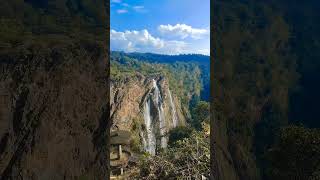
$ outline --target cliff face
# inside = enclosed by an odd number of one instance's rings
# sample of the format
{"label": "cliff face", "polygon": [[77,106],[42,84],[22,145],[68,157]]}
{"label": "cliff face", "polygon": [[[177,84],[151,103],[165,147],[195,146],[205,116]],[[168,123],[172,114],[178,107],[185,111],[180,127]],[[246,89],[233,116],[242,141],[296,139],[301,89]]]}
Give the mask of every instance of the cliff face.
{"label": "cliff face", "polygon": [[105,138],[107,130],[107,109],[106,105],[108,94],[105,73],[106,63],[99,51],[92,51],[82,47],[66,47],[60,48],[52,47],[46,52],[40,52],[36,50],[12,56],[2,56],[0,66],[0,162],[0,179],[76,179],[83,177],[90,179],[101,179],[107,177],[107,169],[108,165],[106,154]]}
{"label": "cliff face", "polygon": [[145,77],[145,76],[138,74],[135,76],[130,78],[126,78],[120,81],[115,82],[111,82],[110,102],[111,104],[111,118],[112,122],[111,131],[120,130],[134,131],[138,133],[139,144],[144,147],[144,150],[152,154],[154,154],[159,147],[165,148],[168,140],[167,134],[169,130],[175,127],[185,125],[185,117],[181,108],[181,104],[178,98],[170,90],[167,79],[162,76]]}

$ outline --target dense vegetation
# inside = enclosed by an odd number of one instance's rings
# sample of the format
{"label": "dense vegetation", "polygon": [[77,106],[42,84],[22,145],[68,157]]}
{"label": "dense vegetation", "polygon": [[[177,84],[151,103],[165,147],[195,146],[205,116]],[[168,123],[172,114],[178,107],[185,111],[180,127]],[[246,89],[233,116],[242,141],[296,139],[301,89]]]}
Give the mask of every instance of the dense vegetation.
{"label": "dense vegetation", "polygon": [[143,157],[139,165],[140,170],[139,174],[134,175],[139,179],[201,179],[201,177],[209,177],[210,173],[210,156],[209,133],[209,125],[204,122],[202,131],[193,131],[188,138],[182,138],[174,143],[174,145],[170,146],[167,150],[162,152],[158,155],[153,157]]}
{"label": "dense vegetation", "polygon": [[[150,156],[148,153],[141,156],[137,165],[126,174],[126,176],[138,179],[148,179],[152,180],[163,179],[200,179],[203,177],[209,178],[210,174],[210,135],[210,127],[208,123],[209,116],[207,116],[203,119],[198,120],[202,121],[201,126],[198,130],[191,123],[185,127],[178,127],[169,131],[169,145],[167,149],[164,149],[155,156]],[[196,107],[202,111],[208,111],[208,107],[203,109]],[[206,102],[208,106],[210,104]]]}
{"label": "dense vegetation", "polygon": [[43,0],[39,1],[31,0],[11,0],[9,1],[3,1],[0,10],[0,45],[1,49],[0,53],[4,54],[13,53],[17,53],[14,51],[20,51],[22,47],[33,45],[33,49],[45,50],[44,46],[52,46],[52,44],[70,44],[76,42],[83,43],[86,41],[104,43],[105,29],[107,22],[105,21],[106,15],[105,7],[102,1],[80,0]]}
{"label": "dense vegetation", "polygon": [[285,180],[296,179],[310,179],[315,180],[320,178],[320,169],[319,165],[320,161],[320,131],[316,129],[310,129],[304,128],[300,126],[289,126],[282,129],[277,140],[276,144],[268,151],[267,156],[269,161],[268,176],[269,179],[281,179]]}
{"label": "dense vegetation", "polygon": [[[216,1],[214,7],[215,13],[213,17],[215,33],[214,40],[215,61],[214,78],[214,105],[217,121],[224,121],[227,125],[228,147],[233,160],[237,175],[242,179],[298,179],[309,179],[319,172],[319,160],[315,158],[310,158],[310,154],[316,155],[308,147],[315,150],[319,147],[319,143],[313,144],[310,140],[317,136],[318,129],[309,130],[305,127],[318,128],[317,107],[319,96],[317,83],[319,79],[319,58],[318,34],[319,26],[316,20],[319,15],[316,8],[319,3],[312,1],[308,2],[270,1],[230,0],[228,1]],[[301,123],[302,127],[286,128],[293,123]],[[292,157],[298,157],[308,161],[293,161]],[[297,143],[296,146],[283,145],[287,143]],[[269,153],[273,148],[278,150]],[[294,8],[288,8],[288,3]]]}
{"label": "dense vegetation", "polygon": [[[198,54],[192,54],[170,55],[165,55],[149,53],[132,53],[116,52],[112,52],[112,56],[114,57],[116,56],[120,57],[121,56],[125,56],[132,59],[137,59],[144,62],[149,63],[153,63],[172,65],[169,67],[176,69],[172,71],[179,72],[183,71],[187,69],[180,66],[183,64],[189,67],[189,70],[194,71],[195,66],[200,69],[200,74],[196,74],[196,75],[195,79],[190,79],[189,77],[190,82],[193,82],[190,80],[194,80],[199,81],[198,75],[200,78],[200,82],[202,85],[200,93],[201,99],[208,101],[209,100],[210,88],[209,89],[210,83],[210,61],[209,56],[202,55]],[[187,75],[182,75],[182,80]],[[176,75],[181,75],[181,74],[176,73]],[[148,70],[151,72],[154,70]]]}
{"label": "dense vegetation", "polygon": [[[134,76],[138,73],[145,75],[153,75],[158,74],[162,75],[169,80],[169,86],[181,100],[184,106],[188,108],[190,100],[192,96],[198,97],[205,92],[209,94],[208,86],[204,86],[204,82],[209,83],[209,71],[205,71],[199,64],[195,59],[193,55],[181,55],[184,57],[184,61],[182,61],[180,56],[174,56],[158,55],[154,54],[155,57],[159,56],[163,58],[163,61],[155,61],[153,62],[150,60],[153,54],[145,57],[150,57],[150,59],[140,58],[144,54],[140,54],[140,56],[135,58],[126,53],[118,52],[112,52],[111,57],[110,70],[111,80],[120,80],[126,77]],[[206,59],[208,64],[209,60],[209,56],[204,56],[203,61]],[[171,57],[177,57],[177,60],[165,60],[168,59],[175,59]],[[199,57],[203,57],[200,54]],[[208,97],[208,94],[204,95]]]}

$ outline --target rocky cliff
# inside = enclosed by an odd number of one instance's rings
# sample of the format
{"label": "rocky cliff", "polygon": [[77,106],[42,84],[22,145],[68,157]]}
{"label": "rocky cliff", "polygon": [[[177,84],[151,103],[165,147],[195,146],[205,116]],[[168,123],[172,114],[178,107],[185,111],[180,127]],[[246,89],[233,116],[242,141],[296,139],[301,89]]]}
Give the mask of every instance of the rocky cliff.
{"label": "rocky cliff", "polygon": [[92,44],[84,47],[76,45],[63,45],[38,48],[26,45],[14,48],[18,52],[1,54],[0,73],[0,179],[12,179],[16,180],[23,179],[77,179],[81,178],[94,179],[102,179],[107,177],[107,166],[108,168],[106,140],[108,110],[107,105],[108,99],[106,63],[100,46]]}
{"label": "rocky cliff", "polygon": [[122,130],[128,130],[132,132],[138,142],[137,143],[146,151],[152,154],[156,153],[158,149],[167,147],[168,138],[167,134],[171,128],[185,125],[185,112],[182,111],[181,104],[178,97],[170,90],[166,77],[159,75],[149,76],[147,77],[138,73],[134,76],[125,78],[119,81],[111,81],[110,88],[111,118],[112,122],[111,131]]}

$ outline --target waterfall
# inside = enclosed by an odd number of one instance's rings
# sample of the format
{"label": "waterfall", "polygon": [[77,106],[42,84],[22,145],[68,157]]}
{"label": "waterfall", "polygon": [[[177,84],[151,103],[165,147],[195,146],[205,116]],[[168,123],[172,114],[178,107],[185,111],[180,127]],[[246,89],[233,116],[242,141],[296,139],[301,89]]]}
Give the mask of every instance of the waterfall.
{"label": "waterfall", "polygon": [[166,133],[165,124],[164,111],[162,105],[159,108],[159,115],[160,127],[161,143],[161,148],[166,148],[167,146],[167,138],[165,137]]}
{"label": "waterfall", "polygon": [[153,128],[152,120],[150,110],[150,99],[148,99],[145,104],[144,111],[144,118],[145,124],[147,135],[147,140],[144,146],[146,151],[150,153],[151,155],[155,155],[156,145],[156,139]]}
{"label": "waterfall", "polygon": [[153,85],[154,91],[155,101],[157,105],[157,107],[159,118],[160,131],[161,139],[161,148],[166,148],[167,146],[167,138],[165,137],[166,131],[165,117],[163,107],[163,100],[159,89],[156,81],[153,78]]}
{"label": "waterfall", "polygon": [[170,102],[172,113],[172,117],[173,127],[175,128],[177,126],[178,122],[176,111],[172,96],[170,89],[168,89],[168,91]]}
{"label": "waterfall", "polygon": [[148,97],[147,101],[145,103],[143,116],[144,114],[144,121],[146,129],[147,134],[146,137],[148,138],[144,138],[144,134],[142,132],[141,134],[144,147],[145,151],[149,152],[151,155],[155,155],[156,151],[156,137],[154,127],[155,121],[154,117],[151,116],[151,99],[153,99],[158,113],[159,126],[160,132],[160,137],[161,135],[160,142],[161,148],[166,148],[167,146],[167,142],[168,140],[166,136],[166,126],[165,115],[163,105],[163,99],[156,81],[153,78],[153,95]]}

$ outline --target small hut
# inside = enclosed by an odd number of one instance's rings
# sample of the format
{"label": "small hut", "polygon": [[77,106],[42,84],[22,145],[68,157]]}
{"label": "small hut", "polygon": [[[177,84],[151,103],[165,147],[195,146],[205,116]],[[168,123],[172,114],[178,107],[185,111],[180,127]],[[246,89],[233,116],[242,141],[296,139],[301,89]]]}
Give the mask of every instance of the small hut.
{"label": "small hut", "polygon": [[120,173],[116,173],[121,175],[123,174],[123,170],[128,164],[129,158],[131,157],[131,153],[128,147],[130,143],[131,137],[131,133],[128,131],[120,130],[115,131],[111,132],[111,137],[110,142],[111,146],[110,157],[110,164],[112,168],[116,170],[120,170]]}

